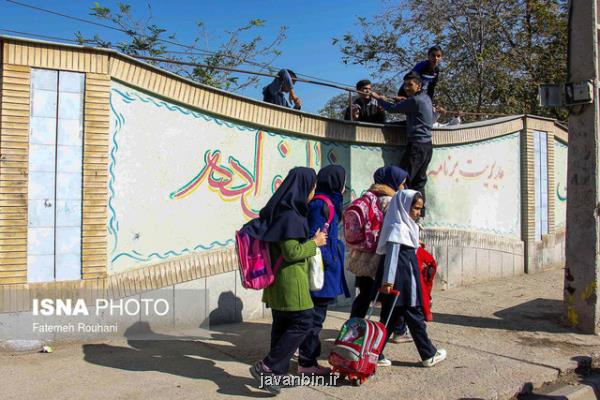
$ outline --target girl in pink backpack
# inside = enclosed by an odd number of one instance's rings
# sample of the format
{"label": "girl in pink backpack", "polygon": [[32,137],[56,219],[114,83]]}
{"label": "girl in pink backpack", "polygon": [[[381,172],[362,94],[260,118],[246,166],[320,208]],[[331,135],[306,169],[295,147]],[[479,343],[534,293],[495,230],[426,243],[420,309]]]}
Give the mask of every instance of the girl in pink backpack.
{"label": "girl in pink backpack", "polygon": [[342,216],[343,200],[346,178],[346,170],[340,165],[328,165],[320,170],[317,177],[316,195],[309,205],[309,231],[311,235],[320,230],[328,233],[327,244],[320,248],[322,255],[324,267],[324,280],[323,287],[317,291],[311,291],[311,296],[314,304],[313,315],[313,327],[299,349],[298,365],[298,372],[302,374],[328,375],[331,368],[318,365],[317,360],[321,353],[321,344],[319,336],[327,314],[328,306],[340,295],[350,296],[343,271],[345,252],[344,242],[338,238],[338,226]]}
{"label": "girl in pink backpack", "polygon": [[[356,275],[355,286],[359,289],[359,293],[356,297],[352,305],[350,317],[365,318],[373,295],[374,280],[381,257],[375,253],[376,243],[374,243],[374,248],[367,252],[364,248],[355,248],[351,245],[348,246],[351,248],[347,266],[348,270]],[[391,165],[377,169],[374,174],[374,183],[363,196],[371,196],[376,197],[376,204],[381,213],[380,216],[379,226],[383,225],[383,217],[387,210],[390,201],[397,191],[403,189],[408,175],[402,168]]]}
{"label": "girl in pink backpack", "polygon": [[[281,382],[280,377],[287,374],[292,356],[311,330],[313,323],[313,304],[309,290],[308,259],[316,254],[316,248],[325,245],[327,241],[327,233],[319,230],[311,237],[307,218],[309,209],[308,204],[314,195],[316,187],[316,172],[311,168],[297,167],[292,169],[255,220],[251,221],[242,228],[253,238],[269,243],[270,258],[280,265],[276,270],[274,282],[263,290],[263,301],[272,311],[273,320],[272,325],[270,350],[267,356],[250,367],[250,372],[263,388],[274,394],[279,394],[281,387],[274,382]],[[264,379],[265,374],[279,376],[279,379]]]}

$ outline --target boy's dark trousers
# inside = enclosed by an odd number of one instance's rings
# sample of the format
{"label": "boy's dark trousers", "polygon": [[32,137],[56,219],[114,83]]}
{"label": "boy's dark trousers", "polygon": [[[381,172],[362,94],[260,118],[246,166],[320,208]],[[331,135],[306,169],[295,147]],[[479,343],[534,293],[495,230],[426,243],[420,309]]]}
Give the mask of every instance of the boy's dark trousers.
{"label": "boy's dark trousers", "polygon": [[427,168],[432,158],[433,148],[432,143],[419,143],[409,142],[406,147],[405,151],[402,158],[400,166],[408,172],[408,188],[419,191],[425,197],[424,189],[427,181]]}
{"label": "boy's dark trousers", "polygon": [[372,297],[372,293],[373,287],[375,283],[371,277],[367,276],[357,276],[355,279],[355,286],[359,288],[359,295],[355,299],[352,305],[350,317],[353,318],[365,318],[369,308],[371,301]]}
{"label": "boy's dark trousers", "polygon": [[424,316],[420,307],[410,307],[402,306],[394,307],[392,311],[393,297],[390,294],[382,299],[381,320],[384,324],[391,310],[392,313],[388,325],[386,341],[382,350],[382,354],[389,339],[398,323],[398,321],[402,316],[409,330],[422,360],[428,359],[432,357],[436,354],[437,350],[428,338]]}
{"label": "boy's dark trousers", "polygon": [[316,298],[312,298],[314,304],[313,315],[313,324],[311,329],[299,348],[299,355],[298,364],[302,367],[313,367],[318,365],[317,360],[321,353],[321,342],[319,336],[322,329],[323,323],[326,318],[328,307],[334,300],[330,298]]}
{"label": "boy's dark trousers", "polygon": [[272,317],[271,346],[268,354],[263,361],[275,374],[280,375],[287,374],[290,361],[294,353],[305,339],[310,332],[313,324],[313,308],[301,311],[284,311],[272,310]]}

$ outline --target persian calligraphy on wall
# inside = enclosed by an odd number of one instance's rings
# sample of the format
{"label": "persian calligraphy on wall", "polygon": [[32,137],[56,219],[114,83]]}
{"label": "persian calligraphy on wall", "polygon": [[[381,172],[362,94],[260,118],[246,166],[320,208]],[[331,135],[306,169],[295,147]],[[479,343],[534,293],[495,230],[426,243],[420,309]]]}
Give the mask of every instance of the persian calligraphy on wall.
{"label": "persian calligraphy on wall", "polygon": [[428,172],[428,181],[426,189],[427,201],[427,216],[424,222],[426,226],[482,231],[507,236],[520,237],[520,135],[516,133],[499,138],[472,144],[435,148]]}
{"label": "persian calligraphy on wall", "polygon": [[148,95],[118,83],[113,83],[111,94],[111,143],[109,165],[109,250],[110,270],[117,271],[143,263],[158,261],[192,252],[232,245],[234,232],[245,222],[257,216],[260,209],[281,183],[288,170],[296,166],[308,166],[318,170],[322,165],[333,164],[343,165],[348,171],[346,202],[365,191],[371,183],[373,170],[397,156],[398,149],[343,144],[325,141],[318,141],[274,133],[225,121]]}

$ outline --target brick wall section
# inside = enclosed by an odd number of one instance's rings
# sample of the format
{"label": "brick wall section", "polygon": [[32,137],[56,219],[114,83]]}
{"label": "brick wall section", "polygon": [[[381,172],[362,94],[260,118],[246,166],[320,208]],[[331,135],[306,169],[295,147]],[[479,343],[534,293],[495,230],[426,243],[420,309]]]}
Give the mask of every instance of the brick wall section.
{"label": "brick wall section", "polygon": [[0,133],[0,283],[8,284],[26,282],[27,276],[27,196],[28,162],[29,121],[30,111],[30,67],[4,63],[2,71],[2,112]]}

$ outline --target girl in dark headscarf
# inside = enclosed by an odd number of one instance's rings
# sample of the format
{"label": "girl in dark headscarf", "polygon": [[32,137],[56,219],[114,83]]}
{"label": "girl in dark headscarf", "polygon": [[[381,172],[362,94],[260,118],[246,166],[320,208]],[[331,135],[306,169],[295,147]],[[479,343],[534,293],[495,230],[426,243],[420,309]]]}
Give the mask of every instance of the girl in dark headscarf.
{"label": "girl in dark headscarf", "polygon": [[291,170],[283,182],[259,214],[259,218],[250,222],[243,228],[253,237],[269,242],[271,261],[282,259],[273,284],[263,290],[263,301],[272,311],[271,347],[267,356],[250,367],[250,372],[270,393],[278,394],[281,388],[271,380],[261,379],[265,374],[284,375],[288,373],[290,359],[312,328],[313,318],[313,303],[310,295],[308,273],[308,259],[316,254],[316,247],[326,245],[327,234],[318,230],[310,237],[307,218],[309,209],[308,204],[314,195],[316,184],[316,172],[310,168],[298,167]]}
{"label": "girl in dark headscarf", "polygon": [[[362,251],[356,249],[352,249],[349,255],[348,262],[348,269],[356,275],[355,286],[359,289],[359,293],[352,304],[351,317],[365,318],[372,298],[372,292],[374,284],[374,280],[381,257],[374,253],[370,253]],[[377,169],[374,174],[374,183],[369,189],[367,195],[376,195],[379,208],[385,215],[391,199],[397,191],[403,189],[408,175],[406,171],[396,166],[391,165]]]}
{"label": "girl in dark headscarf", "polygon": [[317,178],[316,194],[326,196],[332,203],[334,207],[333,216],[329,227],[325,226],[329,216],[328,206],[323,199],[315,198],[309,205],[309,230],[311,235],[320,230],[328,233],[327,244],[320,248],[323,260],[325,276],[323,288],[318,291],[310,292],[314,306],[313,317],[313,328],[300,347],[298,362],[298,373],[305,374],[326,375],[330,373],[330,367],[319,366],[317,360],[321,353],[321,344],[319,336],[324,321],[326,317],[328,306],[340,295],[350,296],[343,272],[345,249],[343,241],[338,239],[338,226],[342,216],[343,198],[343,193],[345,189],[346,173],[342,166],[330,165],[320,169]]}

